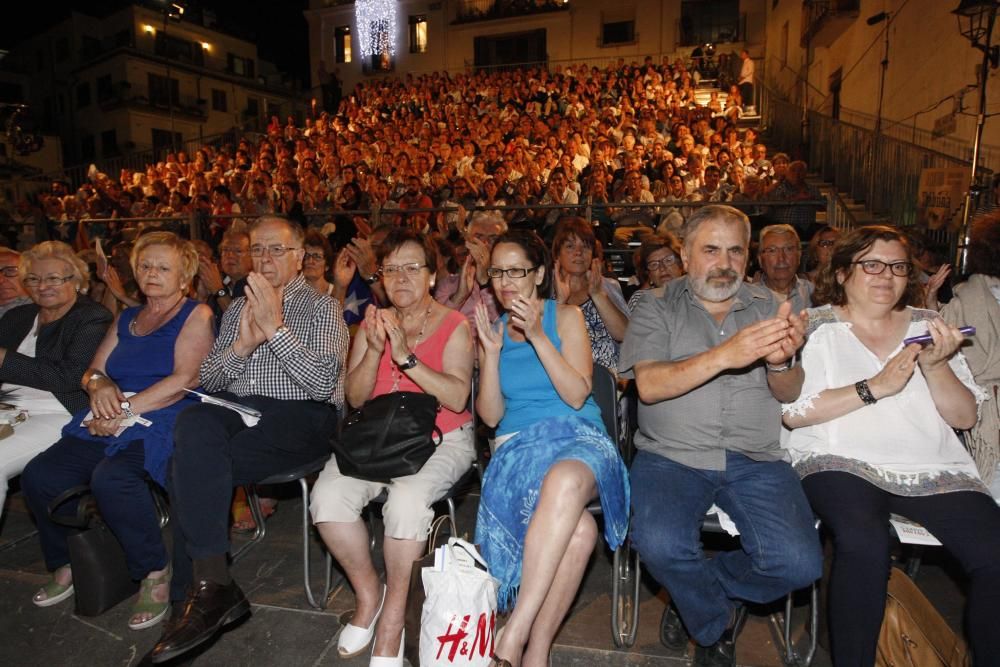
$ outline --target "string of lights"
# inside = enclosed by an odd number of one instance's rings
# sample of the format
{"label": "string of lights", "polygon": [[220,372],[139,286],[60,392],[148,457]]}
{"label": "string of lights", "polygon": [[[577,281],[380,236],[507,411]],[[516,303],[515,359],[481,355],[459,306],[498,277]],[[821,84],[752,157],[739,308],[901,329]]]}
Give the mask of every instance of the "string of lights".
{"label": "string of lights", "polygon": [[387,53],[391,56],[395,56],[396,44],[395,46],[397,4],[395,0],[356,0],[355,5],[355,14],[358,33],[359,51],[366,56],[375,56]]}

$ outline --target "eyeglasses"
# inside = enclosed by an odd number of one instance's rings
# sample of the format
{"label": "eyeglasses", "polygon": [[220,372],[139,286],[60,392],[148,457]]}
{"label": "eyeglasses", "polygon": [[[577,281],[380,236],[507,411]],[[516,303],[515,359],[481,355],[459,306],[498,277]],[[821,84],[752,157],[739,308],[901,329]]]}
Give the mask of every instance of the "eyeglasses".
{"label": "eyeglasses", "polygon": [[74,279],[74,276],[47,276],[43,278],[35,275],[28,275],[23,280],[23,284],[28,287],[36,287],[41,284],[47,287],[56,287],[61,286],[67,282]]}
{"label": "eyeglasses", "polygon": [[382,274],[387,277],[392,276],[396,276],[402,273],[410,277],[418,275],[422,269],[427,267],[427,265],[414,262],[401,265],[382,265]]}
{"label": "eyeglasses", "polygon": [[263,246],[257,245],[251,246],[250,253],[253,258],[260,258],[266,253],[273,258],[280,258],[290,251],[295,251],[302,248],[290,247],[282,245]]}
{"label": "eyeglasses", "polygon": [[671,256],[664,258],[647,262],[647,269],[653,271],[658,270],[661,268],[668,268],[677,264],[679,260],[676,256],[671,255]]}
{"label": "eyeglasses", "polygon": [[800,247],[795,245],[788,246],[774,246],[761,249],[761,255],[774,256],[780,253],[788,255],[801,251]]}
{"label": "eyeglasses", "polygon": [[5,266],[0,268],[0,272],[4,276],[9,278],[13,278],[17,276],[19,272],[19,266]]}
{"label": "eyeglasses", "polygon": [[827,248],[831,247],[835,245],[835,240],[819,240],[817,246],[823,248]]}
{"label": "eyeglasses", "polygon": [[491,267],[487,268],[487,275],[492,279],[499,279],[505,274],[512,279],[520,279],[537,270],[540,266],[529,267],[531,268],[515,267],[503,269],[496,267]]}
{"label": "eyeglasses", "polygon": [[863,271],[869,275],[880,275],[885,271],[886,267],[889,267],[893,275],[899,277],[906,277],[910,275],[913,265],[911,262],[904,261],[889,263],[878,260],[863,260],[850,263],[860,265]]}
{"label": "eyeglasses", "polygon": [[326,258],[322,252],[315,253],[317,252],[306,252],[303,256],[304,260],[322,261]]}
{"label": "eyeglasses", "polygon": [[221,255],[229,254],[231,255],[242,256],[246,255],[248,251],[244,250],[240,248],[225,246],[220,246],[219,250]]}

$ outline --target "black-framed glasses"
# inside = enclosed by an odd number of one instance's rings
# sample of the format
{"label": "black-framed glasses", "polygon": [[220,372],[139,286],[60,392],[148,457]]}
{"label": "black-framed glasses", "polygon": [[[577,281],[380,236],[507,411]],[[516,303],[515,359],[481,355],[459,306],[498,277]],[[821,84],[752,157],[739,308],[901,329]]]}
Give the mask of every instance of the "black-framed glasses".
{"label": "black-framed glasses", "polygon": [[255,258],[260,258],[266,253],[273,258],[279,258],[284,256],[287,252],[301,249],[297,247],[291,247],[283,245],[273,245],[269,246],[255,245],[250,248],[250,255]]}
{"label": "black-framed glasses", "polygon": [[322,261],[326,258],[322,252],[306,252],[303,256],[304,260]]}
{"label": "black-framed glasses", "polygon": [[913,267],[913,263],[906,261],[902,261],[889,263],[879,260],[862,260],[850,263],[860,265],[863,271],[869,275],[881,275],[888,266],[893,275],[899,277],[905,277],[909,276]]}
{"label": "black-framed glasses", "polygon": [[653,271],[659,270],[661,268],[668,268],[677,264],[678,264],[679,260],[676,256],[671,255],[671,256],[656,260],[648,261],[647,264],[647,269]]}
{"label": "black-framed glasses", "polygon": [[67,282],[74,279],[74,275],[66,276],[50,276],[42,277],[28,274],[23,280],[23,284],[28,287],[36,287],[41,284],[47,287],[56,287],[61,286]]}
{"label": "black-framed glasses", "polygon": [[18,266],[9,265],[9,266],[0,267],[0,272],[4,276],[10,278],[18,277],[19,270]]}
{"label": "black-framed glasses", "polygon": [[383,275],[387,277],[400,275],[405,273],[408,277],[412,277],[418,275],[422,269],[427,267],[427,265],[414,262],[400,265],[383,265],[381,270]]}
{"label": "black-framed glasses", "polygon": [[487,268],[487,275],[492,279],[499,279],[505,274],[512,279],[518,279],[526,277],[528,274],[537,270],[540,266],[528,267],[530,268],[519,267],[515,267],[504,269],[496,267],[491,267]]}

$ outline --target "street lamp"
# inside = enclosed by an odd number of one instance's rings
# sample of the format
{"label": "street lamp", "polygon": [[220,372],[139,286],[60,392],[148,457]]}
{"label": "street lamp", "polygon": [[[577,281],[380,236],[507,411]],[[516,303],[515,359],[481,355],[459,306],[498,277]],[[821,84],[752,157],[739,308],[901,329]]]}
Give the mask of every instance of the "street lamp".
{"label": "street lamp", "polygon": [[1000,46],[991,46],[991,40],[998,9],[998,0],[961,0],[957,9],[952,11],[958,18],[960,33],[969,40],[972,46],[983,53],[982,65],[979,75],[979,104],[975,137],[973,147],[970,182],[965,198],[960,239],[958,245],[956,263],[959,274],[965,273],[968,247],[970,240],[970,224],[973,211],[973,201],[980,189],[977,171],[983,129],[987,118],[986,107],[986,89],[989,69],[997,67],[1000,62]]}

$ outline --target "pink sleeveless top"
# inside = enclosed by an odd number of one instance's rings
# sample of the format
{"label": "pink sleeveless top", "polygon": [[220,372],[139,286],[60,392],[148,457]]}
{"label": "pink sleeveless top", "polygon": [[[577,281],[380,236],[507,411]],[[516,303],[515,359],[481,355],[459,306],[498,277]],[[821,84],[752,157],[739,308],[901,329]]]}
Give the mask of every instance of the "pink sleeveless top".
{"label": "pink sleeveless top", "polygon": [[[418,345],[413,351],[421,363],[438,372],[443,372],[443,359],[445,347],[451,335],[466,319],[459,311],[450,311],[432,335]],[[391,357],[391,346],[387,339],[378,367],[375,384],[372,394],[373,398],[393,391],[395,365]],[[447,433],[460,427],[471,421],[471,413],[467,410],[457,413],[442,406],[437,416],[436,424],[442,433]],[[399,379],[397,391],[423,392],[423,390],[401,371],[395,370]]]}

